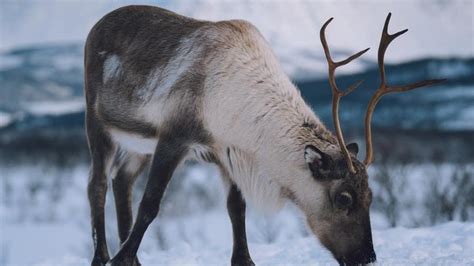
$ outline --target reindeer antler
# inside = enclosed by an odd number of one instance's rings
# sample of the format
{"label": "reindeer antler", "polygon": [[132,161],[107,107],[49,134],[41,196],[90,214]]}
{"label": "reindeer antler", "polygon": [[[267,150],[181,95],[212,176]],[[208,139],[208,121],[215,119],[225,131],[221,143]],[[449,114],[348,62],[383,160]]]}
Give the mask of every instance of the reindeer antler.
{"label": "reindeer antler", "polygon": [[378,51],[378,63],[381,81],[378,88],[370,100],[365,117],[366,150],[366,157],[363,163],[368,167],[373,161],[373,149],[371,129],[371,123],[372,115],[376,105],[382,96],[391,92],[402,92],[439,83],[446,79],[437,79],[420,81],[406,85],[400,86],[389,86],[386,80],[384,64],[384,56],[387,48],[394,39],[408,31],[408,29],[403,30],[393,34],[388,34],[388,27],[391,16],[390,12],[385,21]]}
{"label": "reindeer antler", "polygon": [[334,18],[330,18],[322,27],[320,31],[320,37],[321,41],[325,54],[328,64],[329,81],[332,91],[333,96],[332,101],[332,111],[333,121],[336,132],[338,143],[346,159],[347,165],[351,173],[355,173],[355,169],[352,163],[351,157],[346,147],[344,142],[342,130],[340,126],[338,111],[340,98],[347,95],[357,88],[363,81],[359,81],[351,86],[345,91],[341,91],[337,86],[335,79],[335,70],[339,67],[347,64],[360,56],[369,50],[368,48],[357,53],[353,55],[342,61],[334,62],[331,57],[328,45],[326,39],[325,34],[325,30],[328,25]]}

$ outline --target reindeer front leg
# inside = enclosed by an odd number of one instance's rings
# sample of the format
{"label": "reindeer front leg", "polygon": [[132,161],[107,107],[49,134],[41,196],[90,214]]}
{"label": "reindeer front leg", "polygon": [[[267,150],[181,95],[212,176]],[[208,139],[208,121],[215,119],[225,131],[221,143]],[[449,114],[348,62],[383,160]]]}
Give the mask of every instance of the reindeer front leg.
{"label": "reindeer front leg", "polygon": [[231,266],[240,266],[255,265],[250,256],[247,243],[245,223],[245,218],[246,204],[244,199],[240,191],[235,184],[232,183],[229,192],[227,200],[227,207],[229,216],[232,224],[233,234],[233,251],[231,261]]}
{"label": "reindeer front leg", "polygon": [[157,215],[159,211],[160,203],[166,188],[176,167],[179,163],[187,151],[187,148],[180,139],[166,138],[161,138],[156,148],[145,191],[140,205],[135,223],[129,236],[117,254],[111,261],[111,265],[115,265],[126,266],[133,265],[136,254],[145,232],[149,225]]}

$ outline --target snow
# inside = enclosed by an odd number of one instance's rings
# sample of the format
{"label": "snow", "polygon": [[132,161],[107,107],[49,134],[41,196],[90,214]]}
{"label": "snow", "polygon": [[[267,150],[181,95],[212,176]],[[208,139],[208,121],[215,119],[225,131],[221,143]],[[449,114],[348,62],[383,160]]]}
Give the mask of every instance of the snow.
{"label": "snow", "polygon": [[472,105],[467,107],[462,110],[458,110],[459,114],[459,118],[454,120],[450,120],[445,123],[442,128],[444,129],[465,130],[467,129],[474,130],[474,123],[471,122],[474,121],[474,105],[473,107]]}
{"label": "snow", "polygon": [[10,114],[3,112],[0,111],[0,127],[2,127],[8,125],[12,120],[12,118]]}
{"label": "snow", "polygon": [[439,73],[439,75],[446,79],[455,78],[461,76],[467,76],[471,75],[472,71],[473,71],[471,66],[458,62],[457,64],[441,65],[433,63],[428,67],[431,68],[432,73]]}
{"label": "snow", "polygon": [[[19,225],[8,225],[2,227],[2,241],[4,244],[3,248],[7,251],[2,251],[8,254],[7,260],[15,261],[10,265],[31,265],[39,262],[43,265],[75,265],[76,259],[70,261],[66,264],[51,261],[52,257],[61,261],[66,260],[74,255],[67,255],[80,253],[78,249],[78,241],[82,239],[86,242],[86,236],[77,230],[77,226],[55,223],[23,223]],[[86,258],[81,261],[86,264]],[[25,256],[25,251],[27,251],[28,256]]]}
{"label": "snow", "polygon": [[53,65],[58,69],[62,71],[65,71],[73,69],[82,69],[83,67],[83,58],[81,54],[81,56],[73,55],[63,55],[60,57],[54,57],[53,60]]}
{"label": "snow", "polygon": [[29,102],[24,104],[24,108],[29,112],[38,115],[57,115],[71,113],[75,113],[84,110],[84,105],[85,105],[83,97],[78,97],[70,99],[58,101],[51,101]]}
{"label": "snow", "polygon": [[[401,227],[390,229],[373,231],[374,246],[378,257],[378,263],[389,265],[421,264],[430,265],[454,265],[474,263],[474,223],[449,222],[445,224],[427,228],[415,228],[409,229]],[[85,234],[74,226],[59,224],[44,225],[40,224],[22,224],[3,227],[2,242],[7,242],[6,248],[14,263],[3,265],[89,265],[90,259],[80,247],[89,235]],[[229,265],[232,247],[230,225],[222,226],[229,222],[223,210],[217,214],[210,215],[210,219],[201,219],[196,225],[186,221],[184,225],[198,227],[207,225],[201,233],[208,234],[209,240],[205,242],[201,239],[196,243],[177,240],[166,250],[152,249],[146,249],[151,236],[148,234],[139,252],[139,257],[143,265],[207,265]],[[309,236],[270,243],[263,243],[249,242],[249,249],[254,262],[258,265],[335,265],[335,261],[327,250],[323,248],[314,237]],[[216,244],[219,238],[226,238],[226,243]],[[28,256],[24,256],[24,250],[28,250]],[[206,223],[214,220],[213,224]]]}
{"label": "snow", "polygon": [[[245,19],[255,24],[269,42],[282,62],[286,71],[292,76],[298,78],[319,75],[326,72],[326,66],[318,36],[319,27],[330,17],[335,18],[327,30],[328,39],[336,59],[367,47],[373,48],[359,60],[340,70],[344,72],[354,72],[372,64],[376,57],[376,49],[385,17],[389,11],[393,13],[389,32],[394,32],[408,27],[410,31],[393,45],[386,57],[387,63],[395,63],[425,57],[451,57],[455,56],[468,57],[474,56],[473,40],[474,32],[472,25],[473,13],[473,2],[468,0],[442,1],[429,1],[424,0],[410,1],[303,1],[219,1],[212,0],[199,1],[180,0],[174,1],[144,2],[164,7],[184,15],[206,20]],[[95,22],[108,12],[118,7],[133,3],[137,1],[97,2],[72,0],[74,1],[4,1],[0,10],[0,50],[7,50],[15,47],[41,43],[84,42],[88,32]]]}
{"label": "snow", "polygon": [[[79,165],[65,169],[41,165],[3,166],[0,170],[0,222],[0,265],[89,265],[92,253],[87,195],[86,190],[88,171],[88,165]],[[143,265],[229,265],[232,248],[231,225],[225,209],[225,198],[217,169],[199,164],[179,168],[169,189],[178,189],[176,194],[167,193],[159,216],[147,231],[138,254]],[[422,264],[453,265],[474,263],[474,222],[450,222],[430,227],[409,228],[405,227],[388,228],[387,223],[380,213],[372,211],[373,238],[379,264],[388,265]],[[335,265],[335,261],[330,254],[305,227],[301,214],[294,206],[289,205],[277,214],[259,214],[250,205],[247,214],[247,230],[251,255],[256,265]],[[106,221],[109,250],[113,255],[118,248],[113,199],[109,193],[106,206]],[[415,173],[409,178],[411,187],[423,185],[427,175],[435,169],[429,165],[418,167],[411,165],[408,170]],[[442,165],[437,168],[439,175],[448,176],[454,165]],[[218,204],[205,205],[208,200]],[[379,193],[373,183],[374,193]],[[406,200],[417,201],[416,197]],[[411,188],[407,194],[414,194]],[[418,194],[426,193],[421,189]],[[402,171],[396,168],[392,171]]]}
{"label": "snow", "polygon": [[[386,63],[395,63],[423,57],[474,56],[473,38],[474,30],[472,26],[472,2],[463,0],[446,2],[408,1],[387,1],[383,2],[367,1],[274,1],[243,1],[229,9],[229,2],[213,1],[192,5],[185,1],[179,2],[172,8],[187,15],[208,20],[217,20],[235,18],[248,20],[253,22],[271,44],[289,74],[298,78],[326,72],[326,61],[322,58],[323,54],[318,34],[320,26],[330,17],[335,18],[327,30],[328,41],[336,60],[368,47],[373,48],[366,55],[341,69],[340,72],[356,72],[370,64],[366,60],[375,61],[382,26],[387,14],[393,12],[389,30],[391,33],[407,28],[411,30],[393,45],[386,57]],[[466,43],[453,45],[451,41],[462,39]],[[453,31],[453,28],[464,30]],[[466,31],[465,35],[460,32]]]}
{"label": "snow", "polygon": [[[378,258],[378,262],[384,265],[421,264],[464,264],[474,263],[474,255],[471,251],[474,247],[474,223],[466,223],[450,222],[446,224],[429,228],[408,229],[404,228],[397,228],[385,230],[374,230],[374,243]],[[250,243],[249,248],[254,262],[258,265],[318,265],[335,264],[334,258],[312,237],[312,236],[269,244]],[[158,262],[168,265],[180,265],[184,264],[199,265],[227,265],[231,254],[231,247],[229,243],[226,247],[219,246],[215,247],[210,246],[203,248],[202,244],[198,246],[190,246],[186,245],[174,247],[166,251],[161,251],[150,254],[141,254],[143,265],[152,265]]]}
{"label": "snow", "polygon": [[378,261],[383,263],[402,264],[408,263],[413,264],[442,264],[449,265],[474,263],[474,233],[474,223],[467,223],[451,222],[445,224],[428,228],[406,229],[408,228],[396,228],[383,231],[375,231],[374,236],[375,248],[378,252]]}
{"label": "snow", "polygon": [[22,61],[20,58],[13,56],[0,54],[0,70],[5,70],[16,67],[20,65],[21,65]]}
{"label": "snow", "polygon": [[[386,264],[443,264],[474,263],[474,255],[471,251],[474,247],[474,223],[467,223],[450,222],[446,224],[429,228],[419,228],[415,229],[399,228],[384,230],[374,230],[374,241],[379,263]],[[334,259],[313,237],[309,236],[270,244],[250,243],[249,248],[254,261],[258,265],[279,265],[284,264],[298,265],[335,264]],[[152,265],[158,262],[168,265],[180,265],[184,264],[201,265],[224,265],[228,264],[231,252],[230,242],[226,247],[220,246],[216,247],[208,246],[203,250],[203,245],[193,246],[179,246],[152,254],[143,254],[142,261],[145,265]]]}

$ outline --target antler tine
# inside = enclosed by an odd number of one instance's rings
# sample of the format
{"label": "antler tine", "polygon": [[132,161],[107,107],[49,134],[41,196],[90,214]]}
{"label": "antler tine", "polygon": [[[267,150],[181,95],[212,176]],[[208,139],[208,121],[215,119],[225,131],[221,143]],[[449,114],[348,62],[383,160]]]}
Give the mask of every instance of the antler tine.
{"label": "antler tine", "polygon": [[336,62],[332,60],[330,52],[325,35],[325,30],[328,25],[334,18],[330,18],[329,20],[325,22],[320,31],[320,37],[321,41],[325,54],[328,63],[328,67],[329,81],[333,95],[332,105],[332,109],[333,121],[336,132],[338,143],[345,158],[347,163],[348,168],[352,174],[356,172],[354,167],[352,161],[350,154],[345,145],[339,119],[338,111],[340,98],[347,95],[356,89],[363,81],[359,81],[351,86],[345,91],[341,91],[337,86],[335,79],[335,70],[339,67],[345,65],[359,57],[370,49],[368,48],[357,53],[351,56],[344,60]]}
{"label": "antler tine", "polygon": [[356,59],[368,51],[371,48],[367,48],[363,50],[362,50],[346,59],[335,63],[337,67],[348,64],[350,62]]}
{"label": "antler tine", "polygon": [[411,90],[422,87],[430,86],[445,81],[445,79],[437,79],[420,81],[406,85],[398,86],[391,86],[387,85],[384,64],[384,56],[389,45],[394,39],[408,31],[408,29],[403,30],[393,34],[388,34],[388,27],[392,13],[389,13],[385,21],[379,46],[378,53],[378,63],[380,74],[380,85],[370,100],[368,106],[365,118],[366,149],[366,157],[363,163],[368,167],[373,161],[373,147],[372,138],[371,121],[373,112],[381,97],[386,94],[392,92],[402,92]]}
{"label": "antler tine", "polygon": [[389,13],[385,21],[379,46],[378,55],[378,63],[380,72],[381,82],[381,83],[385,85],[386,83],[385,71],[384,64],[384,56],[389,45],[394,39],[407,32],[409,30],[407,29],[398,32],[394,34],[393,35],[388,33],[388,26],[390,21],[391,15],[391,13]]}
{"label": "antler tine", "polygon": [[348,94],[357,88],[363,81],[359,81],[352,85],[345,91],[341,91],[337,86],[334,77],[335,70],[339,67],[347,64],[352,61],[356,59],[368,51],[371,48],[367,48],[352,55],[346,59],[336,62],[332,59],[325,35],[325,31],[330,22],[334,19],[332,17],[327,20],[321,28],[320,33],[320,37],[323,48],[328,64],[330,83],[332,90],[338,94],[344,96]]}
{"label": "antler tine", "polygon": [[328,62],[328,65],[333,65],[334,63],[332,59],[330,54],[329,49],[325,35],[325,30],[328,25],[333,19],[333,17],[331,17],[331,18],[327,20],[321,28],[320,31],[320,38],[325,54],[326,58]]}
{"label": "antler tine", "polygon": [[400,86],[387,87],[389,88],[389,92],[402,92],[411,90],[419,88],[433,85],[446,81],[448,79],[433,79],[429,80],[426,80],[420,81],[406,85]]}
{"label": "antler tine", "polygon": [[346,91],[342,92],[341,96],[345,96],[349,94],[357,88],[363,83],[363,80],[360,80],[358,81],[349,87]]}

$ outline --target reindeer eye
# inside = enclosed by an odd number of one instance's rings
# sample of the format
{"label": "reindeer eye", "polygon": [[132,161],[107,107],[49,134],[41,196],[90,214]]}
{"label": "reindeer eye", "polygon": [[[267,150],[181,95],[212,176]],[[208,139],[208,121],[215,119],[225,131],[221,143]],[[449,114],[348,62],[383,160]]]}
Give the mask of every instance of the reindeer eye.
{"label": "reindeer eye", "polygon": [[342,192],[337,195],[336,194],[335,200],[336,206],[341,209],[347,209],[352,206],[353,202],[352,196],[349,192],[345,191],[343,192]]}

